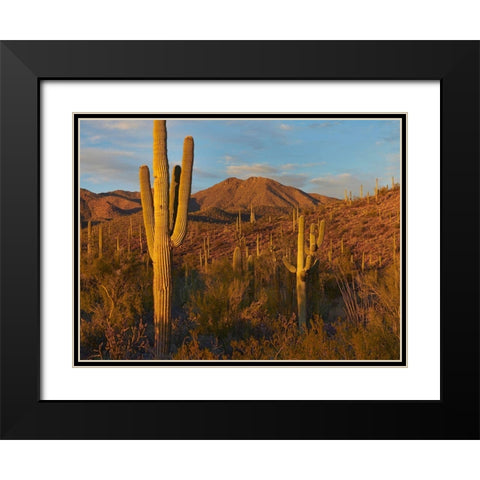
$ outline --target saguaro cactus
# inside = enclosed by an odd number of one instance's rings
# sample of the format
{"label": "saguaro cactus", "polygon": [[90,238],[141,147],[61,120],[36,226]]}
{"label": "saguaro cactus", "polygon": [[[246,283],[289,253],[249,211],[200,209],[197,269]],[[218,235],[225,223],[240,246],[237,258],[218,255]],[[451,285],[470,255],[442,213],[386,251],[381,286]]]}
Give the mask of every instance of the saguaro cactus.
{"label": "saguaro cactus", "polygon": [[153,264],[154,327],[155,335],[155,354],[158,359],[164,357],[169,353],[171,328],[171,307],[172,285],[171,270],[172,258],[172,248],[181,245],[187,232],[188,205],[191,189],[194,143],[192,137],[188,136],[184,139],[182,166],[179,171],[177,166],[172,177],[172,188],[174,192],[169,191],[169,169],[167,155],[167,136],[165,120],[153,120],[153,199],[148,166],[140,166],[139,173],[142,209],[147,241],[148,251]]}
{"label": "saguaro cactus", "polygon": [[286,257],[283,258],[283,262],[286,268],[292,273],[296,273],[296,282],[297,304],[299,325],[301,329],[306,329],[307,313],[306,277],[312,266],[312,256],[308,254],[305,258],[304,247],[305,242],[304,229],[305,220],[302,214],[298,219],[297,253],[297,263],[296,267],[290,263]]}
{"label": "saguaro cactus", "polygon": [[235,274],[241,274],[242,272],[242,264],[241,251],[240,247],[237,246],[234,251],[233,258],[233,269]]}
{"label": "saguaro cactus", "polygon": [[89,219],[87,229],[87,255],[90,256],[91,254],[91,245],[92,229],[91,222]]}
{"label": "saguaro cactus", "polygon": [[103,252],[103,232],[102,225],[99,225],[98,234],[98,258],[102,258]]}

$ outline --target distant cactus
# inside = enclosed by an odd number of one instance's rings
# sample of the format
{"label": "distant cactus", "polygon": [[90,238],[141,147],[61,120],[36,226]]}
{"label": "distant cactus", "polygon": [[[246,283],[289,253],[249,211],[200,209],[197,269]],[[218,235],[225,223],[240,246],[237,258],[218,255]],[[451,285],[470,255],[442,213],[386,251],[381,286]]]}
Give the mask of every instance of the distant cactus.
{"label": "distant cactus", "polygon": [[379,193],[378,184],[378,178],[376,178],[375,189],[375,198],[377,202],[378,200],[378,191]]}
{"label": "distant cactus", "polygon": [[391,177],[392,185],[392,190],[393,190],[395,186],[394,177],[394,176]]}
{"label": "distant cactus", "polygon": [[360,199],[363,199],[363,185],[360,185]]}
{"label": "distant cactus", "polygon": [[248,290],[248,295],[250,299],[250,301],[253,301],[255,294],[255,282],[254,261],[254,257],[250,254],[247,259],[247,268]]}
{"label": "distant cactus", "polygon": [[208,236],[203,238],[203,249],[204,269],[206,273],[208,269],[209,255],[209,238]]}
{"label": "distant cactus", "polygon": [[251,206],[250,219],[250,223],[253,224],[254,224],[256,220],[255,217],[255,215],[252,204]]}
{"label": "distant cactus", "polygon": [[305,220],[303,215],[298,218],[297,254],[297,266],[292,265],[286,257],[283,258],[283,262],[286,268],[292,273],[296,273],[296,281],[297,303],[299,325],[301,329],[306,329],[307,315],[306,277],[308,272],[316,262],[312,266],[312,256],[308,254],[305,258],[304,245],[305,241],[304,234],[304,228]]}
{"label": "distant cactus", "polygon": [[240,210],[239,209],[238,216],[238,230],[240,237],[242,233],[242,219]]}
{"label": "distant cactus", "polygon": [[102,258],[103,254],[103,231],[101,223],[99,226],[98,233],[98,249],[99,253],[98,254],[98,258]]}
{"label": "distant cactus", "polygon": [[88,221],[87,232],[87,255],[90,256],[91,254],[92,228],[91,224],[91,220]]}
{"label": "distant cactus", "polygon": [[128,229],[127,240],[127,250],[129,254],[131,251],[131,241],[133,233],[132,220],[130,217],[130,224]]}
{"label": "distant cactus", "polygon": [[184,139],[182,166],[180,172],[180,180],[177,188],[176,182],[178,177],[174,174],[172,180],[172,188],[175,192],[169,192],[169,171],[167,155],[167,136],[165,120],[153,120],[153,170],[154,182],[152,199],[152,193],[149,168],[145,165],[140,167],[139,174],[140,181],[141,199],[148,249],[153,265],[154,326],[155,336],[155,358],[163,358],[169,353],[171,329],[171,310],[172,280],[171,276],[172,248],[181,245],[186,234],[188,215],[188,206],[191,188],[194,144],[192,136]]}
{"label": "distant cactus", "polygon": [[258,258],[260,255],[260,247],[259,238],[259,234],[257,234],[256,247],[256,252]]}
{"label": "distant cactus", "polygon": [[362,272],[364,271],[365,267],[365,254],[366,253],[362,252],[362,257],[361,268]]}
{"label": "distant cactus", "polygon": [[238,275],[242,273],[242,258],[241,251],[240,247],[237,246],[234,251],[233,258],[233,269],[234,273]]}
{"label": "distant cactus", "polygon": [[396,238],[394,233],[393,238],[393,262],[396,267],[397,261],[397,253]]}

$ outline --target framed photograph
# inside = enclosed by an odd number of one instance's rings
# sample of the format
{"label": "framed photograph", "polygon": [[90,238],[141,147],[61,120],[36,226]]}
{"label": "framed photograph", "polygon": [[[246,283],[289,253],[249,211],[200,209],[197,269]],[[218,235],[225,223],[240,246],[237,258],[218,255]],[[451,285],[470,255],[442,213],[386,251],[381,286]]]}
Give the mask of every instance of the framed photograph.
{"label": "framed photograph", "polygon": [[[405,291],[406,256],[402,238],[405,228],[406,114],[276,115],[238,114],[227,117],[218,114],[164,115],[164,120],[148,114],[74,114],[76,218],[79,229],[74,235],[77,290],[74,325],[75,366],[156,366],[160,365],[211,366],[406,366],[406,309],[400,293]],[[166,207],[152,192],[148,162],[154,151],[152,179],[160,175],[155,170],[163,160]],[[166,255],[155,253],[161,231],[156,226],[158,209],[169,215],[169,226],[165,225]],[[168,157],[182,158],[182,164],[169,169]],[[160,178],[152,190],[160,192]]]}
{"label": "framed photograph", "polygon": [[479,93],[479,42],[17,42],[1,43],[2,238],[1,395],[2,438],[155,439],[479,439],[478,223]]}

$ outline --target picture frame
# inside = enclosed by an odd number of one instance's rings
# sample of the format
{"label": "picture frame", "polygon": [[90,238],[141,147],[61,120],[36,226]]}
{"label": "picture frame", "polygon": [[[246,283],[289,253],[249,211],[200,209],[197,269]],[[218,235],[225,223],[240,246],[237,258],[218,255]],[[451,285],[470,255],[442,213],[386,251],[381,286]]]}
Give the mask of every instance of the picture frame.
{"label": "picture frame", "polygon": [[[216,41],[186,42],[58,42],[6,41],[1,43],[1,196],[1,242],[2,278],[1,297],[1,437],[8,439],[479,439],[479,409],[478,241],[479,75],[480,43],[474,41],[406,42],[283,42],[222,42]],[[40,272],[49,266],[42,264],[40,252],[41,211],[40,170],[40,129],[41,111],[40,82],[51,79],[80,80],[325,80],[439,80],[441,87],[441,256],[440,260],[441,398],[437,400],[260,400],[64,401],[40,400]]]}

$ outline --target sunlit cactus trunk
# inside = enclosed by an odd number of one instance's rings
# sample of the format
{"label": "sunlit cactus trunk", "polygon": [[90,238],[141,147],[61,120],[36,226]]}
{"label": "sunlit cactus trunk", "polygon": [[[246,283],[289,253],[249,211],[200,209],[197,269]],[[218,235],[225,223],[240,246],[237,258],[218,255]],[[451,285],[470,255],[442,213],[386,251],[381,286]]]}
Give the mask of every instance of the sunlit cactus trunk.
{"label": "sunlit cactus trunk", "polygon": [[302,329],[306,327],[307,314],[306,275],[304,251],[304,216],[302,215],[298,220],[298,234],[297,257],[296,287],[299,324]]}
{"label": "sunlit cactus trunk", "polygon": [[[305,257],[305,234],[304,236],[305,225],[304,216],[302,215],[298,217],[297,254],[297,266],[292,265],[286,257],[283,258],[283,262],[286,268],[292,273],[296,273],[296,289],[297,299],[298,321],[301,329],[306,329],[307,325],[307,300],[306,279],[308,271],[312,268],[312,257],[310,254]],[[323,241],[323,233],[321,239],[319,234],[317,246],[315,247],[319,247]]]}
{"label": "sunlit cactus trunk", "polygon": [[[153,174],[154,178],[153,200],[148,166],[141,166],[139,171],[142,207],[147,240],[148,249],[153,265],[154,326],[155,338],[155,358],[163,358],[167,356],[170,348],[172,281],[171,271],[172,259],[172,248],[181,245],[186,233],[193,161],[193,137],[185,137],[181,173],[176,167],[172,184],[175,193],[170,196],[169,185],[169,171],[167,155],[167,137],[165,120],[153,120]],[[177,174],[180,178],[179,185],[176,184]],[[171,209],[177,210],[171,213]]]}

